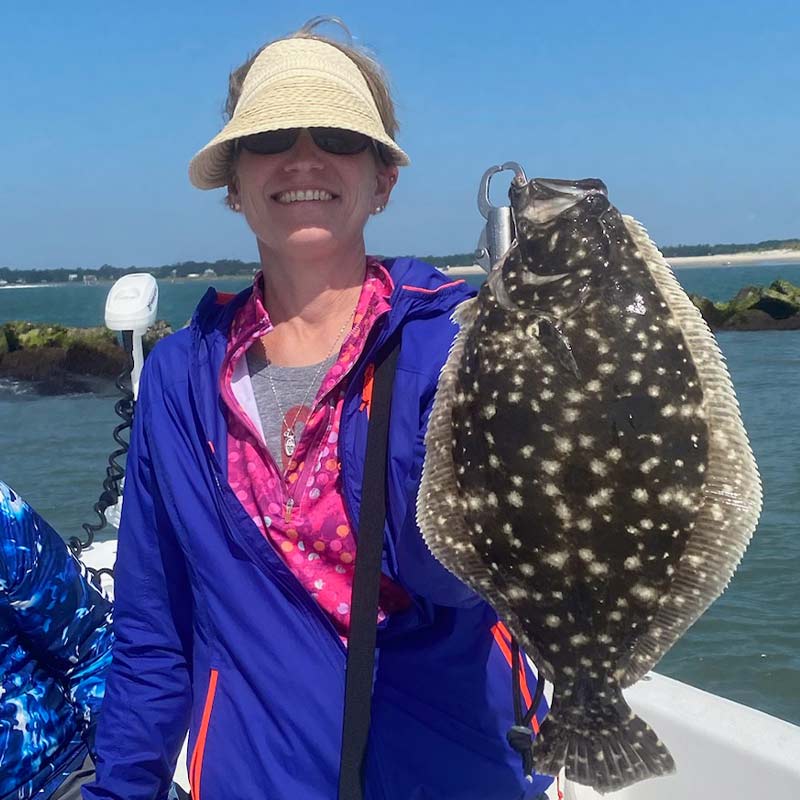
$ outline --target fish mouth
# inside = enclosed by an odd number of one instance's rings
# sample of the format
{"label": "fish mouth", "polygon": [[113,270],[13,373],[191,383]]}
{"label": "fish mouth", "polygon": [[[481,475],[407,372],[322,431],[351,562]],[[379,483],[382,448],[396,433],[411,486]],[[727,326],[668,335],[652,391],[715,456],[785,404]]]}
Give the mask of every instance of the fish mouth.
{"label": "fish mouth", "polygon": [[572,181],[558,179],[536,178],[521,186],[512,183],[510,194],[511,201],[516,216],[523,217],[538,225],[545,225],[551,222],[570,209],[579,204],[585,204],[590,207],[596,205],[605,209],[608,205],[608,194],[606,185],[600,179],[587,179]]}

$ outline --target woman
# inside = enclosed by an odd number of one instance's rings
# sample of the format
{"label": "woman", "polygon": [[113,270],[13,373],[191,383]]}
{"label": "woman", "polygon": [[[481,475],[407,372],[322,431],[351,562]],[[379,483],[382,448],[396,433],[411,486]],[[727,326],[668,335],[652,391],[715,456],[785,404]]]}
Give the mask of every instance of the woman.
{"label": "woman", "polygon": [[11,488],[0,481],[0,799],[78,800],[81,784],[93,778],[94,768],[90,755],[112,647],[111,605],[90,582],[57,533]]}
{"label": "woman", "polygon": [[243,215],[257,239],[262,268],[252,288],[233,298],[208,290],[188,328],[158,345],[145,366],[130,455],[117,567],[117,641],[100,736],[97,780],[84,798],[163,798],[187,727],[193,798],[334,798],[337,791],[346,650],[366,442],[373,370],[399,342],[389,438],[387,508],[371,732],[364,773],[366,796],[400,800],[414,798],[517,798],[538,796],[547,779],[527,783],[505,733],[513,725],[511,672],[494,612],[430,557],[415,523],[415,501],[424,453],[423,436],[437,380],[455,331],[449,315],[471,292],[415,259],[377,260],[365,255],[363,232],[367,219],[385,208],[406,155],[394,141],[396,127],[390,95],[378,66],[354,48],[313,36],[311,26],[269,45],[232,75],[228,124],[190,163],[190,180],[201,189],[227,187],[229,207]]}

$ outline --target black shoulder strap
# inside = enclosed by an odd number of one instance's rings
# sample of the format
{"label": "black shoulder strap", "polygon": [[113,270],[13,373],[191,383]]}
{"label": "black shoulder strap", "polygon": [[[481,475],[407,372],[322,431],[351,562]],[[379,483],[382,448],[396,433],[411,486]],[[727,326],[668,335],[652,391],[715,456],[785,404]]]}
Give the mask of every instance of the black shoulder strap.
{"label": "black shoulder strap", "polygon": [[376,369],[371,403],[358,530],[358,537],[351,603],[350,631],[348,643],[343,730],[339,781],[338,800],[363,800],[363,767],[370,726],[379,589],[386,509],[386,469],[390,404],[394,374],[399,350],[399,344]]}

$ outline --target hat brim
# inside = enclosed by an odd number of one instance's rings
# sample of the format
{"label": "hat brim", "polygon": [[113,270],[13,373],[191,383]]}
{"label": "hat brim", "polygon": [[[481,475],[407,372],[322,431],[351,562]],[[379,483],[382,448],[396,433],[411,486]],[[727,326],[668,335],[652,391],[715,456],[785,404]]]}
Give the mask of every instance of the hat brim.
{"label": "hat brim", "polygon": [[312,90],[289,81],[279,85],[272,84],[248,100],[247,107],[237,111],[235,115],[213,139],[192,158],[189,167],[189,176],[193,185],[200,189],[212,189],[226,186],[232,177],[233,143],[239,138],[257,133],[290,128],[329,127],[351,130],[368,136],[385,147],[395,165],[405,166],[410,163],[408,156],[376,123],[374,111],[334,82],[315,86]]}

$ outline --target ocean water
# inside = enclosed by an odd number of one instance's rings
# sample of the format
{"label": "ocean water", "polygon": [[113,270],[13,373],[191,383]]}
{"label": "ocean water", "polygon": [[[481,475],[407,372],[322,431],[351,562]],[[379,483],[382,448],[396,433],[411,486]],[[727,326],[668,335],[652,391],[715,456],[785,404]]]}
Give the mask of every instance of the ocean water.
{"label": "ocean water", "polygon": [[[106,296],[112,284],[108,282],[91,286],[74,283],[49,286],[45,285],[17,288],[0,288],[0,324],[9,320],[22,319],[34,322],[54,322],[69,326],[102,326]],[[800,286],[800,264],[764,264],[726,268],[688,268],[675,270],[686,291],[702,295],[714,300],[730,299],[745,285],[766,285],[781,277]],[[172,282],[165,280],[159,282],[159,318],[167,321],[175,328],[186,324],[199,300],[210,284],[206,281],[185,279]],[[221,292],[238,292],[251,282],[246,278],[217,279],[213,284]],[[470,282],[483,280],[470,278]]]}
{"label": "ocean water", "polygon": [[[756,535],[727,591],[663,659],[657,670],[686,682],[800,724],[800,420],[800,332],[721,333],[717,338],[727,359],[764,484],[764,509]],[[7,381],[0,384],[0,478],[16,488],[64,537],[80,532],[81,523],[96,520],[91,508],[100,493],[109,454],[116,447],[110,433],[119,421],[113,411],[114,393],[51,397],[36,396],[26,385]],[[25,319],[73,325],[99,325],[108,286],[65,286],[0,290],[0,320]],[[763,265],[745,267],[684,269],[676,271],[686,290],[717,299],[728,299],[745,285],[767,283],[782,277],[800,285],[800,265]],[[162,282],[159,317],[179,326],[185,322],[206,286],[198,281]],[[217,281],[219,289],[234,292],[247,284],[246,279]]]}

